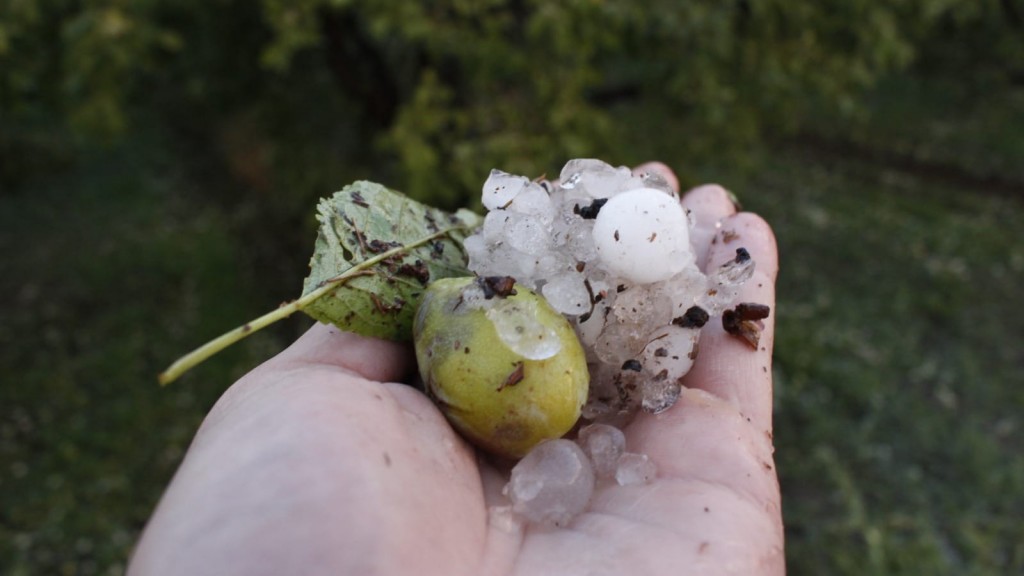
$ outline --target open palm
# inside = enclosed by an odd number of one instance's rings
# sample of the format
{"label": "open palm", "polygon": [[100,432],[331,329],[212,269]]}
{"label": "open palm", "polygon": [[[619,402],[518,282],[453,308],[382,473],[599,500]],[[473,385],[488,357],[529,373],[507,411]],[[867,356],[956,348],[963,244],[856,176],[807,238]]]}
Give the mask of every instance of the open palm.
{"label": "open palm", "polygon": [[[400,383],[413,369],[411,353],[405,346],[355,336],[323,325],[316,326],[283,353],[259,367],[229,389],[208,416],[139,543],[130,568],[132,574],[438,574],[450,575],[691,574],[783,574],[784,568],[779,490],[772,455],[771,426],[773,313],[756,352],[712,323],[703,329],[701,351],[678,404],[660,415],[641,414],[625,431],[628,450],[649,454],[659,470],[654,482],[639,486],[598,485],[588,510],[562,529],[525,525],[508,514],[501,491],[508,471],[494,467],[457,436],[434,406],[419,391]],[[711,267],[733,258],[737,247],[745,247],[757,261],[757,272],[744,288],[741,299],[773,305],[777,255],[770,227],[753,214],[738,214],[722,189],[711,186],[691,191],[683,200],[698,222],[693,238],[701,258]]]}

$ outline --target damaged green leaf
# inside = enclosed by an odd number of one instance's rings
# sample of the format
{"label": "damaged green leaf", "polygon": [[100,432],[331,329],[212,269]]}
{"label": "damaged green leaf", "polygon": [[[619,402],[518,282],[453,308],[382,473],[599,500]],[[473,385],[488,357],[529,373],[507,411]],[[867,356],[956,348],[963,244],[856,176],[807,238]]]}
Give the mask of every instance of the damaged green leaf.
{"label": "damaged green leaf", "polygon": [[158,377],[160,384],[168,384],[199,363],[241,339],[298,311],[303,311],[316,319],[362,335],[397,340],[411,340],[413,315],[427,283],[438,278],[468,275],[462,242],[483,220],[466,209],[452,214],[422,204],[376,183],[359,181],[322,200],[318,207],[319,232],[310,266],[311,270],[300,298],[228,332],[180,358]]}
{"label": "damaged green leaf", "polygon": [[367,182],[356,182],[320,203],[318,209],[319,233],[302,294],[312,293],[362,262],[398,251],[361,271],[324,296],[311,303],[304,311],[316,319],[362,335],[397,340],[411,340],[411,328],[416,307],[427,284],[434,279],[468,275],[462,243],[467,233],[480,223],[480,218],[471,212],[461,211],[453,215],[411,200],[378,184]]}

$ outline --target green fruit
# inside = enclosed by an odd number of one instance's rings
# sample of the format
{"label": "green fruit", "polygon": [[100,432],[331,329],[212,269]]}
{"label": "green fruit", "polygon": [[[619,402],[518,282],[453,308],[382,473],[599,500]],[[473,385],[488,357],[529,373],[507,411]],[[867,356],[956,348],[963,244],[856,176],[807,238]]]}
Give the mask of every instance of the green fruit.
{"label": "green fruit", "polygon": [[514,294],[509,293],[510,278],[498,292],[482,278],[451,278],[436,281],[429,286],[418,309],[413,328],[417,361],[426,392],[460,433],[479,447],[501,456],[520,458],[541,441],[562,436],[573,427],[587,398],[589,378],[584,351],[568,321],[537,294],[519,285],[514,285]]}

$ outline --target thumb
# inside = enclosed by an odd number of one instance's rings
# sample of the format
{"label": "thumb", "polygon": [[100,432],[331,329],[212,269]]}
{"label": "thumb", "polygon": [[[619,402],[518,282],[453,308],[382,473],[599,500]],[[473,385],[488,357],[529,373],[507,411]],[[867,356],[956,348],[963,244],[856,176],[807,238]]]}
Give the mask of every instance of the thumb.
{"label": "thumb", "polygon": [[374,381],[405,381],[416,367],[410,344],[362,336],[326,324],[318,323],[280,354],[263,365],[268,368],[278,370],[307,365],[327,365],[343,369],[357,376]]}

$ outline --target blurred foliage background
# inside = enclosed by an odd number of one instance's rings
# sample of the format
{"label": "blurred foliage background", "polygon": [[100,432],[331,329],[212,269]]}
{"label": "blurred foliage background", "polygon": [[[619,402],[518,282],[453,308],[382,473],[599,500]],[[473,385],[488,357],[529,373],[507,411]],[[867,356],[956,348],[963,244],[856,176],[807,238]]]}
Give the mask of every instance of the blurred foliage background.
{"label": "blurred foliage background", "polygon": [[336,0],[0,0],[0,537],[0,572],[7,574],[120,574],[133,543],[204,414],[227,384],[299,334],[309,322],[298,318],[252,338],[164,391],[155,386],[155,374],[180,353],[298,294],[314,239],[314,201],[355,179],[374,179],[441,207],[472,206],[491,167],[530,175],[554,174],[568,158],[592,156],[627,165],[658,158],[674,166],[686,186],[712,180],[725,184],[776,228],[782,257],[778,308],[776,441],[787,529],[787,557],[792,574],[1007,574],[1024,572],[1024,347],[1024,238],[1024,4],[1019,0],[730,0],[726,1]]}

